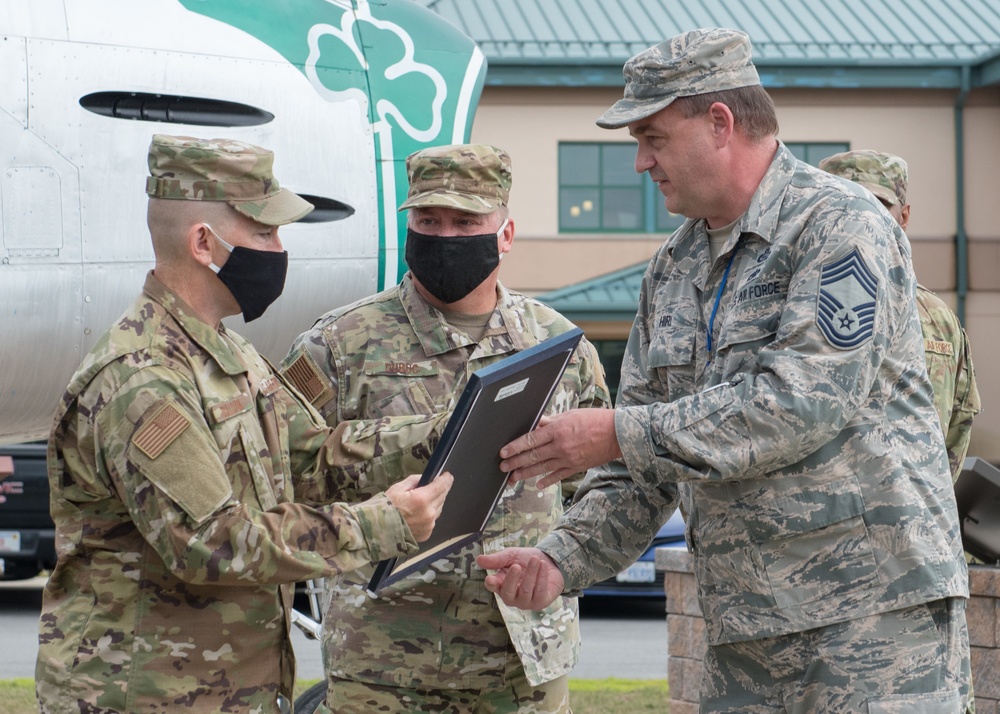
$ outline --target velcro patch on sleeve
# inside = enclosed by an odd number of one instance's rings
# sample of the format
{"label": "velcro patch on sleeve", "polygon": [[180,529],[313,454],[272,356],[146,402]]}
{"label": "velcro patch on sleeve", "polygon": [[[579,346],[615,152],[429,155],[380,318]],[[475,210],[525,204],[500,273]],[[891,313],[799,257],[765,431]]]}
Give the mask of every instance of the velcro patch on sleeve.
{"label": "velcro patch on sleeve", "polygon": [[292,383],[311,404],[317,408],[321,407],[332,398],[332,391],[329,387],[326,380],[307,352],[303,352],[284,370],[285,374]]}
{"label": "velcro patch on sleeve", "polygon": [[[202,428],[196,417],[185,418],[182,410],[165,399],[151,407],[149,414],[128,447],[127,457],[135,468],[126,470],[134,480],[133,487],[145,479],[196,523],[201,525],[232,498],[234,480],[227,471],[220,452],[208,428]],[[160,508],[173,508],[169,503]],[[178,416],[186,423],[182,426]]]}
{"label": "velcro patch on sleeve", "polygon": [[874,332],[879,279],[868,267],[858,250],[854,249],[845,256],[822,266],[817,307],[817,322],[827,341],[835,348],[846,350],[852,349],[872,338]]}
{"label": "velcro patch on sleeve", "polygon": [[190,424],[187,417],[171,404],[167,403],[158,411],[150,416],[135,434],[132,441],[135,446],[150,459],[156,459],[177,437],[181,435]]}

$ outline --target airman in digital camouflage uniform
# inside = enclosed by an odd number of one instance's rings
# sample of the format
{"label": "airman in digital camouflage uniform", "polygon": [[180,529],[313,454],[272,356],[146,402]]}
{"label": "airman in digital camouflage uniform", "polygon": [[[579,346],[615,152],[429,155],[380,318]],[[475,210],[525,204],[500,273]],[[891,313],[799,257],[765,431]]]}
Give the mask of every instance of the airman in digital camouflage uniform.
{"label": "airman in digital camouflage uniform", "polygon": [[[924,343],[926,365],[934,393],[934,402],[944,432],[953,481],[959,478],[969,446],[973,419],[982,409],[976,382],[968,338],[956,314],[934,293],[918,283],[916,295]],[[904,231],[908,228],[910,205],[906,199],[908,183],[907,163],[898,156],[869,150],[836,153],[820,162],[821,169],[855,182],[869,189],[887,209]]]}
{"label": "airman in digital camouflage uniform", "polygon": [[548,472],[552,478],[593,465],[573,506],[537,548],[512,549],[478,558],[491,571],[486,584],[509,604],[531,608],[608,576],[634,559],[678,503],[682,501],[708,640],[700,712],[823,714],[850,712],[960,712],[969,696],[969,653],[964,608],[969,589],[948,462],[925,367],[907,236],[868,191],[796,160],[780,141],[774,108],[752,63],[749,38],[742,31],[710,29],[687,32],[636,55],[625,64],[626,95],[597,121],[604,128],[626,127],[637,142],[636,170],[650,172],[671,211],[689,218],[654,255],[644,277],[637,316],[623,362],[621,389],[614,413],[570,411],[500,450],[516,479]]}
{"label": "airman in digital camouflage uniform", "polygon": [[282,292],[287,262],[276,227],[300,219],[313,206],[280,186],[272,174],[273,153],[241,142],[155,135],[149,148],[148,221],[156,259],[141,295],[84,359],[59,405],[49,441],[49,473],[58,562],[44,589],[35,679],[41,712],[222,712],[267,714],[288,710],[295,674],[289,633],[290,583],[336,574],[380,558],[410,553],[429,536],[451,478],[439,489],[413,488],[414,480],[358,505],[299,506],[295,498],[325,504],[370,481],[384,482],[383,471],[418,470],[443,425],[433,418],[379,419],[327,428],[316,413],[243,338],[221,325],[221,318],[241,311],[251,320]]}
{"label": "airman in digital camouflage uniform", "polygon": [[[472,372],[572,328],[571,323],[553,310],[497,283],[500,258],[510,250],[515,230],[506,208],[512,177],[508,153],[483,144],[428,148],[408,157],[409,195],[400,210],[409,209],[406,257],[410,270],[398,286],[326,315],[296,341],[282,367],[332,426],[346,420],[450,412]],[[505,605],[484,587],[485,573],[475,566],[474,555],[513,545],[534,545],[563,511],[559,486],[540,489],[532,482],[522,482],[506,490],[480,542],[438,560],[430,572],[412,576],[372,597],[366,594],[371,568],[361,568],[332,581],[330,605],[324,619],[324,657],[329,676],[327,709],[338,713],[383,711],[488,712],[569,712],[567,674],[577,661],[579,642],[576,598],[558,598],[541,611],[528,613]],[[610,405],[603,372],[592,344],[584,340],[571,360],[549,412]]]}

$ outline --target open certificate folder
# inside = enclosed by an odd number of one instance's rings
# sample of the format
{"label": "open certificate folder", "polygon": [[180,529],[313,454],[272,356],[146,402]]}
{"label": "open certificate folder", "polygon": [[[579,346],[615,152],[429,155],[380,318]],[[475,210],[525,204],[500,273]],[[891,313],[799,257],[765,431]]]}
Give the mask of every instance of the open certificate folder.
{"label": "open certificate folder", "polygon": [[420,480],[423,486],[445,471],[453,474],[454,482],[431,536],[414,555],[383,560],[377,566],[369,584],[369,591],[376,592],[480,537],[505,488],[507,474],[501,471],[499,452],[502,446],[534,429],[544,412],[582,335],[578,327],[473,373],[454,410]]}

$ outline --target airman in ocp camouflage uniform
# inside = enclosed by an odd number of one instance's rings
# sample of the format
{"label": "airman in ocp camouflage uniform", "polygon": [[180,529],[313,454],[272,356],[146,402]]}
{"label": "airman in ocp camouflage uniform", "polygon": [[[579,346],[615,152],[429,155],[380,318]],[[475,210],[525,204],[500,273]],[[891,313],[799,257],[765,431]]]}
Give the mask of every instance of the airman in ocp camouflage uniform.
{"label": "airman in ocp camouflage uniform", "polygon": [[[293,500],[327,503],[385,479],[382,472],[418,471],[443,424],[432,416],[358,421],[331,431],[302,397],[243,339],[218,321],[248,302],[240,284],[277,297],[284,279],[284,257],[275,227],[299,219],[313,207],[272,180],[272,152],[241,142],[155,135],[150,147],[149,224],[157,260],[140,296],[83,360],[59,405],[49,441],[49,476],[58,561],[44,589],[36,672],[37,694],[42,712],[222,712],[267,714],[290,710],[295,662],[289,636],[290,583],[341,573],[373,560],[416,551],[416,538],[426,538],[444,493],[422,505],[417,496],[392,492],[356,505],[305,506]],[[240,282],[239,260],[278,266],[262,281]],[[229,255],[215,231],[224,232],[234,245]],[[211,266],[222,262],[218,277]]]}
{"label": "airman in ocp camouflage uniform", "polygon": [[[934,402],[944,432],[953,481],[960,476],[971,437],[972,420],[981,410],[981,402],[976,383],[969,342],[958,316],[933,292],[918,284],[916,296],[924,342],[925,360],[934,395]],[[908,226],[910,206],[906,199],[908,184],[907,163],[898,156],[869,150],[836,153],[820,162],[821,169],[855,182],[871,190],[905,231]]]}
{"label": "airman in ocp camouflage uniform", "polygon": [[[512,179],[507,152],[486,145],[461,145],[426,149],[408,157],[410,192],[400,210],[409,209],[406,255],[410,270],[398,286],[325,315],[295,342],[282,367],[332,426],[346,420],[451,412],[472,372],[570,329],[572,324],[552,309],[503,287],[497,280],[499,257],[510,249],[513,233],[506,206]],[[411,576],[372,598],[365,593],[372,568],[361,568],[332,581],[330,604],[324,618],[324,657],[330,677],[326,707],[334,712],[421,711],[568,712],[567,674],[577,661],[579,642],[576,598],[559,598],[540,612],[527,613],[505,605],[483,587],[484,572],[475,566],[475,555],[513,545],[533,545],[564,510],[558,484],[544,489],[524,481],[505,491],[480,541],[436,561],[429,572]],[[550,413],[577,407],[606,407],[610,400],[594,346],[582,340],[554,396]],[[373,491],[388,484],[372,483]]]}
{"label": "airman in ocp camouflage uniform", "polygon": [[702,714],[840,714],[844,712],[961,712],[969,698],[969,650],[964,611],[968,588],[950,472],[924,363],[909,244],[904,233],[868,191],[798,161],[778,139],[775,111],[752,66],[749,38],[739,30],[711,29],[691,31],[638,54],[625,64],[626,96],[597,121],[604,128],[627,127],[638,142],[636,169],[650,172],[671,211],[689,217],[652,258],[642,283],[638,313],[627,347],[613,423],[584,411],[570,412],[503,448],[503,467],[516,479],[613,460],[590,471],[572,508],[536,549],[512,549],[478,558],[492,573],[486,585],[512,605],[537,608],[560,590],[576,590],[612,574],[635,558],[680,500],[687,514],[687,536],[708,638],[700,707]]}

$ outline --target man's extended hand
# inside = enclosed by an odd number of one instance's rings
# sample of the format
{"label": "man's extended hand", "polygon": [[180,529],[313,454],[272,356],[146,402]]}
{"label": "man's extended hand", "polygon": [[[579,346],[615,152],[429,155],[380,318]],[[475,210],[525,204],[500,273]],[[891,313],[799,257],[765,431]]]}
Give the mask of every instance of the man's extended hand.
{"label": "man's extended hand", "polygon": [[576,409],[543,419],[536,429],[504,446],[500,451],[502,471],[509,472],[511,481],[518,481],[542,474],[547,474],[537,482],[543,488],[595,466],[602,465],[622,456],[616,436],[613,409]]}
{"label": "man's extended hand", "polygon": [[549,605],[563,592],[564,578],[553,560],[538,548],[508,548],[496,553],[477,556],[477,564],[484,569],[497,571],[486,577],[485,582],[487,589],[498,594],[507,605],[529,610],[539,610]]}
{"label": "man's extended hand", "polygon": [[447,495],[453,483],[453,476],[445,471],[424,487],[417,487],[421,474],[413,474],[389,487],[385,492],[388,499],[400,512],[417,542],[426,541],[430,536],[437,519],[440,515]]}

